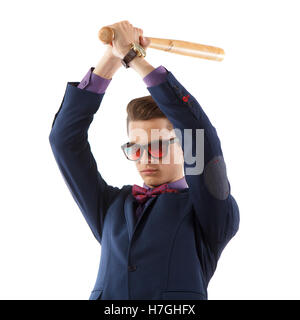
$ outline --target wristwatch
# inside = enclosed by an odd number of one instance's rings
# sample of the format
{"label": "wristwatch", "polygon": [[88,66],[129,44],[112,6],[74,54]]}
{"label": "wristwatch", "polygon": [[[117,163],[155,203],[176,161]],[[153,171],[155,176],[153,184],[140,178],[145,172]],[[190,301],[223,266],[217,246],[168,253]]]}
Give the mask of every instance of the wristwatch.
{"label": "wristwatch", "polygon": [[124,57],[121,61],[121,62],[125,68],[129,68],[130,66],[128,65],[130,61],[131,61],[137,56],[141,57],[145,57],[146,56],[146,52],[145,50],[140,44],[131,42],[133,43],[130,43],[130,49],[129,51]]}

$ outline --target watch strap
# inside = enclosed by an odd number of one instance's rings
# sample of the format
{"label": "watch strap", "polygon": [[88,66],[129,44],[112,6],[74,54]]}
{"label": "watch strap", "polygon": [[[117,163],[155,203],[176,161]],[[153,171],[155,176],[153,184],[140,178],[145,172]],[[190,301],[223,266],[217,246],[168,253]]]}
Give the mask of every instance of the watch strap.
{"label": "watch strap", "polygon": [[135,51],[132,47],[129,51],[124,57],[121,61],[124,66],[124,67],[129,68],[130,66],[128,65],[130,61],[132,61],[137,55],[136,51]]}

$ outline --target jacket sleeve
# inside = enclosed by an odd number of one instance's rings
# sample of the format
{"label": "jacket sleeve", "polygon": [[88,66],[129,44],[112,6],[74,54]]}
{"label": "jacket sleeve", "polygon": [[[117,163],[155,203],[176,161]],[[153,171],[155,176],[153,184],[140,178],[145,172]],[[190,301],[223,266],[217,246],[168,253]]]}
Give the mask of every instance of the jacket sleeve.
{"label": "jacket sleeve", "polygon": [[98,242],[101,244],[102,230],[105,216],[109,206],[121,191],[118,187],[108,185],[99,172],[88,141],[88,130],[93,118],[99,107],[105,93],[100,94],[77,88],[78,82],[68,82],[64,97],[61,105],[53,120],[49,140],[53,154],[64,180],[90,228]]}
{"label": "jacket sleeve", "polygon": [[[189,93],[168,69],[168,74],[164,82],[156,86],[147,88],[153,98],[161,110],[172,123],[176,134],[179,138],[184,155],[184,165],[185,177],[189,187],[190,198],[205,241],[209,246],[217,259],[219,257],[223,249],[231,238],[235,235],[239,227],[239,209],[235,200],[230,191],[230,184],[227,177],[226,168],[220,141],[215,128],[211,123],[204,111],[200,105],[190,92]],[[204,155],[201,168],[201,161],[193,165],[192,161],[186,161],[188,155],[197,158],[197,148],[201,143],[204,147]],[[199,139],[201,131],[203,139]]]}

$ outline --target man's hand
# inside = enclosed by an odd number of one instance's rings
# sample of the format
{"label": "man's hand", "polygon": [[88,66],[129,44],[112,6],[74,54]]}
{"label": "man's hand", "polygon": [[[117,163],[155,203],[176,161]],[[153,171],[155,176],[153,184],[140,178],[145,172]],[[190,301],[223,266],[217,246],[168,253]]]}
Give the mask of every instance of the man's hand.
{"label": "man's hand", "polygon": [[[111,79],[113,75],[122,65],[121,61],[130,49],[130,42],[136,42],[140,44],[146,50],[149,46],[151,42],[150,38],[147,37],[143,38],[143,30],[139,28],[135,28],[126,20],[108,26],[115,30],[115,38],[112,42],[112,47],[110,44],[105,46],[107,47],[104,55],[99,62],[93,72],[96,74],[105,78]],[[128,65],[137,72],[140,76],[144,78],[148,74],[155,69],[152,65],[147,62],[143,57],[136,56]]]}
{"label": "man's hand", "polygon": [[112,43],[112,54],[120,59],[123,59],[130,49],[130,43],[133,42],[138,43],[146,50],[149,45],[151,41],[148,37],[143,38],[143,30],[139,28],[136,28],[126,20],[119,22],[108,26],[115,30],[115,37]]}
{"label": "man's hand", "polygon": [[149,46],[151,42],[150,38],[148,37],[143,37],[143,31],[141,28],[142,35],[140,37],[140,43],[139,41],[140,45],[145,49],[145,52]]}

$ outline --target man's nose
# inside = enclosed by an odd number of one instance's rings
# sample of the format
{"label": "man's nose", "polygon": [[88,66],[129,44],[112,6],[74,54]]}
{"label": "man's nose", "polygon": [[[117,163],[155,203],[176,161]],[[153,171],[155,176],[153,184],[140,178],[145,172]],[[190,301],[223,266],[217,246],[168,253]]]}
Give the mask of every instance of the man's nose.
{"label": "man's nose", "polygon": [[147,151],[144,149],[141,157],[140,160],[141,163],[151,163],[151,158]]}
{"label": "man's nose", "polygon": [[149,154],[146,150],[144,150],[142,155],[140,159],[140,162],[144,164],[149,163],[155,164],[159,164],[159,159],[156,159],[152,157]]}

